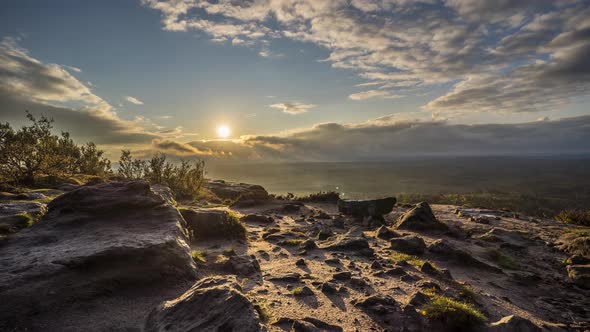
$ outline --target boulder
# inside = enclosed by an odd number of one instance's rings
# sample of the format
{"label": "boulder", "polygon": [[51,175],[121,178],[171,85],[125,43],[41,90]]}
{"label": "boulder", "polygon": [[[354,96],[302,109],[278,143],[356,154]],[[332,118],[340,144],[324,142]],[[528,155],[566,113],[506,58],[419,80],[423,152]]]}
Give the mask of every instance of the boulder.
{"label": "boulder", "polygon": [[398,237],[401,236],[397,233],[391,230],[387,227],[384,225],[380,227],[379,227],[376,232],[376,237],[377,237],[381,239],[388,240],[395,237]]}
{"label": "boulder", "polygon": [[186,209],[181,209],[180,212],[186,221],[189,229],[192,231],[193,238],[199,240],[203,239],[222,238],[230,238],[245,239],[246,235],[246,229],[242,223],[233,215],[228,210],[213,208],[190,208]]}
{"label": "boulder", "polygon": [[423,253],[426,248],[426,245],[422,238],[411,235],[398,238],[394,238],[390,240],[390,248],[397,251],[408,254],[415,255],[419,255]]}
{"label": "boulder", "polygon": [[542,332],[541,328],[540,328],[528,320],[524,318],[514,315],[503,317],[503,318],[496,322],[490,324],[488,331],[493,332]]}
{"label": "boulder", "polygon": [[12,202],[8,202],[0,203],[0,223],[1,227],[0,230],[6,232],[13,232],[28,226],[28,222],[34,218],[43,214],[46,210],[46,205],[41,203],[30,201],[16,201]]}
{"label": "boulder", "polygon": [[436,254],[441,257],[455,262],[455,263],[473,267],[478,268],[484,269],[493,272],[501,273],[503,271],[496,267],[486,263],[474,257],[466,251],[457,248],[452,244],[448,241],[444,239],[439,239],[432,242],[428,247],[429,251]]}
{"label": "boulder", "polygon": [[4,192],[0,192],[0,200],[32,200],[43,199],[47,198],[44,194],[40,193],[33,192],[17,193]]}
{"label": "boulder", "polygon": [[590,289],[590,264],[585,265],[568,265],[567,268],[568,275],[571,281],[575,284],[583,288]]}
{"label": "boulder", "polygon": [[194,284],[190,289],[179,297],[161,304],[150,313],[147,319],[144,331],[149,332],[180,331],[238,331],[251,332],[264,330],[259,320],[259,316],[253,305],[244,295],[235,277],[211,277],[203,279]]}
{"label": "boulder", "polygon": [[417,231],[444,231],[449,230],[447,226],[439,221],[438,221],[428,203],[425,202],[417,203],[415,207],[408,211],[400,217],[396,224],[396,228]]}
{"label": "boulder", "polygon": [[380,216],[387,214],[391,212],[397,200],[393,197],[387,197],[387,198],[368,200],[338,200],[338,204],[337,202],[339,212],[346,215],[351,215],[359,217]]}
{"label": "boulder", "polygon": [[221,180],[212,180],[204,183],[204,187],[208,189],[217,196],[222,199],[238,200],[236,199],[245,200],[251,200],[256,201],[267,200],[269,197],[268,193],[262,186],[249,184],[228,182]]}
{"label": "boulder", "polygon": [[4,241],[0,255],[0,297],[11,301],[0,301],[0,321],[7,325],[0,327],[17,326],[22,328],[34,323],[37,315],[55,311],[59,312],[53,320],[67,319],[66,311],[78,301],[105,311],[111,307],[99,308],[104,302],[97,299],[100,295],[117,294],[117,290],[151,289],[193,281],[195,277],[195,268],[187,242],[188,236],[184,221],[177,209],[168,204],[164,198],[152,191],[147,181],[115,182],[95,186],[81,187],[57,198],[49,204],[48,211],[39,222]]}
{"label": "boulder", "polygon": [[372,248],[370,248],[368,241],[363,237],[345,236],[341,236],[333,242],[327,246],[321,248],[336,251],[343,251],[357,253],[367,256],[371,256],[375,253]]}
{"label": "boulder", "polygon": [[229,257],[223,256],[214,263],[215,267],[222,271],[242,276],[249,276],[254,274],[260,272],[260,266],[258,261],[254,255],[250,256],[246,255],[234,255]]}

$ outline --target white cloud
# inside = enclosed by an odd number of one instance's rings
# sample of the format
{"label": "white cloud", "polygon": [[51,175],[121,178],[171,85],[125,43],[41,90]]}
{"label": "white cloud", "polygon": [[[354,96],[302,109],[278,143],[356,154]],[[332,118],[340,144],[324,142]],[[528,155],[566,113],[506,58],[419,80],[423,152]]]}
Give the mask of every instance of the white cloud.
{"label": "white cloud", "polygon": [[136,105],[143,105],[144,103],[138,99],[134,97],[130,96],[126,96],[125,99],[129,102]]}
{"label": "white cloud", "polygon": [[358,101],[363,100],[374,98],[386,98],[390,99],[399,98],[402,96],[396,95],[392,95],[390,91],[380,90],[368,90],[362,92],[356,93],[349,95],[349,99]]}
{"label": "white cloud", "polygon": [[282,112],[294,115],[305,113],[309,111],[311,109],[317,107],[317,105],[311,104],[307,104],[296,102],[293,102],[289,103],[279,103],[270,105],[271,108],[274,108],[282,110]]}

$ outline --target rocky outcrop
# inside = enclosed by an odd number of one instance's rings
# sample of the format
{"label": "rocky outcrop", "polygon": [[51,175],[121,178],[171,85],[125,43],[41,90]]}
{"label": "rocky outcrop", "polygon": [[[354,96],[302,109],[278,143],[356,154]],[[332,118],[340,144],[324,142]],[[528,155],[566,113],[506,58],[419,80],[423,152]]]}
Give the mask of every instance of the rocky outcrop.
{"label": "rocky outcrop", "polygon": [[408,254],[415,255],[419,255],[423,253],[426,248],[426,244],[422,238],[415,236],[410,235],[398,238],[394,238],[390,240],[390,248],[397,251]]}
{"label": "rocky outcrop", "polygon": [[439,239],[434,241],[428,245],[428,250],[442,258],[453,261],[456,263],[463,265],[487,270],[500,273],[502,270],[494,266],[488,264],[474,257],[466,251],[460,249],[455,246],[448,241],[443,239]]}
{"label": "rocky outcrop", "polygon": [[354,253],[358,253],[365,256],[372,256],[374,252],[372,248],[370,248],[368,241],[364,237],[356,236],[345,236],[340,237],[330,244],[322,249],[326,249],[336,251],[342,251]]}
{"label": "rocky outcrop", "polygon": [[204,186],[221,199],[240,200],[267,200],[269,197],[268,193],[262,186],[249,184],[228,182],[221,180],[213,180],[205,183]]}
{"label": "rocky outcrop", "polygon": [[571,281],[575,284],[583,288],[590,289],[590,263],[585,265],[568,265],[567,268],[568,275]]}
{"label": "rocky outcrop", "polygon": [[244,239],[246,236],[246,230],[243,224],[227,210],[223,209],[190,208],[188,209],[181,209],[180,211],[187,223],[188,227],[191,231],[194,239],[231,238],[235,238]]}
{"label": "rocky outcrop", "polygon": [[370,200],[338,200],[338,209],[340,213],[347,215],[351,215],[361,217],[365,217],[374,216],[379,217],[383,215],[387,214],[391,212],[396,202],[395,197],[388,197],[386,198]]}
{"label": "rocky outcrop", "polygon": [[264,330],[259,320],[259,316],[252,303],[244,296],[239,285],[234,277],[209,277],[199,281],[178,298],[162,303],[149,314],[145,327],[145,332],[184,331],[238,331],[251,332]]}
{"label": "rocky outcrop", "polygon": [[35,316],[55,309],[63,317],[65,310],[80,300],[89,306],[103,294],[111,294],[123,289],[127,291],[144,287],[151,288],[195,279],[195,269],[187,243],[188,236],[182,216],[159,195],[152,191],[148,183],[141,181],[131,182],[116,182],[80,188],[58,197],[49,204],[47,213],[32,227],[21,231],[4,242],[0,251],[0,298],[11,301],[0,301],[0,321],[5,324],[0,329],[15,326],[22,328],[34,323]]}
{"label": "rocky outcrop", "polygon": [[419,203],[413,208],[400,217],[396,224],[396,228],[417,231],[444,231],[449,230],[447,226],[439,221],[438,221],[428,203],[424,202]]}
{"label": "rocky outcrop", "polygon": [[46,209],[46,205],[41,203],[30,201],[15,201],[13,202],[8,202],[0,203],[0,232],[9,233],[14,232],[22,228],[29,226],[28,223],[34,218],[43,214]]}

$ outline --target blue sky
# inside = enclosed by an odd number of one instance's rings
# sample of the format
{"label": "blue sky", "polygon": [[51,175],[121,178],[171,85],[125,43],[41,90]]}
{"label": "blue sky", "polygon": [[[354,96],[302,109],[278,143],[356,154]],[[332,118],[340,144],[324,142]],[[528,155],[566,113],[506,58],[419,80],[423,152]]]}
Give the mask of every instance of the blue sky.
{"label": "blue sky", "polygon": [[[113,149],[133,143],[139,152],[159,147],[154,140],[184,144],[198,141],[182,154],[211,154],[211,146],[219,143],[202,144],[215,139],[218,126],[229,125],[236,144],[264,144],[266,149],[286,149],[251,139],[255,137],[291,137],[301,132],[314,132],[321,124],[334,123],[350,128],[395,126],[402,122],[460,124],[514,124],[589,115],[588,102],[589,65],[583,59],[590,49],[589,1],[501,1],[493,6],[476,0],[427,0],[411,2],[402,0],[295,1],[291,0],[224,1],[214,2],[187,0],[52,1],[6,0],[0,6],[0,36],[7,73],[5,91],[0,91],[0,101],[7,105],[0,115],[0,121],[18,122],[22,117],[19,106],[63,119],[64,127],[82,140],[92,139]],[[373,136],[363,138],[369,146],[384,145]],[[13,72],[8,60],[17,57],[21,68]],[[41,86],[31,83],[41,81],[49,83]],[[133,139],[125,139],[125,133],[132,133]],[[32,60],[36,69],[27,68]]]}

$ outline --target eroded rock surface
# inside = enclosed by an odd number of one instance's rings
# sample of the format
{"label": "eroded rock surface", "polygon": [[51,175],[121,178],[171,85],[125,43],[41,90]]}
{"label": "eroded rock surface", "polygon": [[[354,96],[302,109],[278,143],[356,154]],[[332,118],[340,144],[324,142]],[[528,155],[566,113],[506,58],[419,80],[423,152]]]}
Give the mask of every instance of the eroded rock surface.
{"label": "eroded rock surface", "polygon": [[63,195],[51,202],[44,217],[32,227],[18,233],[3,243],[0,252],[0,298],[11,301],[0,301],[0,320],[6,329],[12,327],[39,329],[35,317],[52,312],[59,312],[54,321],[59,322],[61,317],[81,303],[101,305],[95,301],[105,295],[142,287],[156,287],[166,284],[173,284],[194,279],[195,272],[188,245],[188,235],[181,215],[160,196],[152,191],[145,181],[131,182],[116,182],[79,188]]}
{"label": "eroded rock surface", "polygon": [[205,183],[204,186],[221,199],[239,200],[267,200],[269,196],[267,191],[262,186],[250,184],[229,182],[221,180],[213,180]]}
{"label": "eroded rock surface", "polygon": [[420,231],[443,231],[448,230],[448,226],[440,222],[435,216],[429,204],[425,202],[422,202],[417,204],[414,208],[406,212],[398,221],[395,226],[399,229],[402,229]]}

